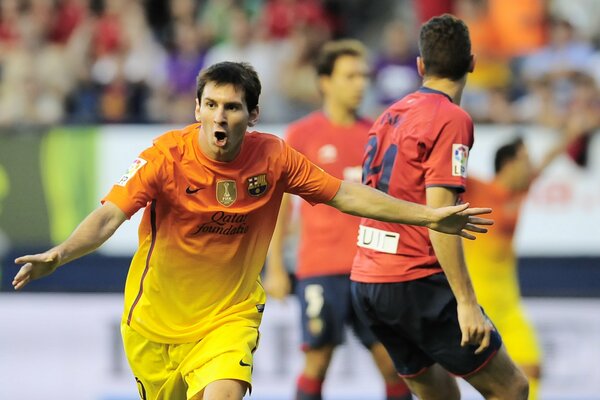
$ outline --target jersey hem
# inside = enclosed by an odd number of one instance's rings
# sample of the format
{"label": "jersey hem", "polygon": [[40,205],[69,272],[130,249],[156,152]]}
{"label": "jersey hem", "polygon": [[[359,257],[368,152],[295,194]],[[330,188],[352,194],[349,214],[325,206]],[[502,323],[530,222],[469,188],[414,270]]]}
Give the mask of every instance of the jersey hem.
{"label": "jersey hem", "polygon": [[350,274],[350,280],[361,283],[391,283],[411,281],[423,278],[443,272],[443,269],[439,268],[434,269],[420,270],[416,273],[400,275],[379,275],[375,276],[354,272]]}

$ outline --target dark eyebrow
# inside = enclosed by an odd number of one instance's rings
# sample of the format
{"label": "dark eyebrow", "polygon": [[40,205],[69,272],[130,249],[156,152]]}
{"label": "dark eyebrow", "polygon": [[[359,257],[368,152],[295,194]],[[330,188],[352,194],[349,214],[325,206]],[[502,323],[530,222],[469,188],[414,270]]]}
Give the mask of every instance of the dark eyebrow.
{"label": "dark eyebrow", "polygon": [[[232,106],[243,107],[243,103],[241,102],[233,101],[235,102],[229,102],[225,103],[225,106],[228,107]],[[205,97],[204,100],[205,101],[209,101],[215,103],[219,103],[219,102],[209,97]]]}

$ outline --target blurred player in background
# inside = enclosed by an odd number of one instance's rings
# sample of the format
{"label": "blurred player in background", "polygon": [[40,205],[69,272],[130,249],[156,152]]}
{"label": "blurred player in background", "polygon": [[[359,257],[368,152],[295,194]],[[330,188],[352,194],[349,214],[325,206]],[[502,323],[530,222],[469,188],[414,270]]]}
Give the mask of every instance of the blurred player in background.
{"label": "blurred player in background", "polygon": [[258,121],[261,85],[255,70],[249,64],[225,62],[203,69],[198,78],[195,116],[198,123],[166,133],[155,140],[153,146],[143,151],[130,168],[103,200],[103,205],[90,213],[64,242],[44,253],[19,257],[14,262],[23,264],[13,280],[14,289],[19,290],[31,281],[54,272],[58,267],[93,251],[106,241],[126,219],[145,207],[139,230],[139,246],[131,263],[125,289],[125,304],[121,328],[125,351],[143,400],[203,400],[241,399],[250,388],[254,352],[258,345],[259,329],[266,298],[259,278],[284,192],[294,193],[313,203],[326,203],[348,213],[399,222],[413,223],[472,238],[466,230],[480,232],[486,230],[473,224],[488,224],[492,221],[473,216],[490,210],[461,206],[436,209],[394,199],[363,185],[344,182],[326,173],[274,135],[246,131]]}
{"label": "blurred player in background", "polygon": [[[386,385],[386,400],[412,399],[408,389],[397,373],[386,350],[357,317],[352,308],[349,276],[356,247],[359,218],[341,213],[330,207],[302,202],[300,206],[300,218],[301,228],[296,275],[298,279],[297,293],[301,306],[301,325],[305,357],[303,370],[297,381],[296,400],[321,400],[322,386],[336,346],[342,343],[346,326],[351,326],[358,339],[371,353]],[[290,125],[285,138],[288,144],[330,174],[345,181],[360,182],[362,169],[361,165],[371,121],[360,117],[357,113],[368,84],[369,71],[365,46],[355,40],[341,40],[327,43],[319,55],[316,66],[319,88],[323,98],[323,108]],[[277,299],[285,299],[291,290],[290,278],[284,263],[284,242],[291,218],[291,196],[286,195],[281,203],[280,216],[270,249],[264,284],[267,293]]]}
{"label": "blurred player in background", "polygon": [[[422,400],[460,400],[460,391],[454,376],[462,377],[487,399],[527,400],[528,386],[526,378],[509,357],[499,335],[478,304],[463,256],[461,240],[426,230],[362,218],[360,226],[357,253],[351,273],[353,301],[357,312],[388,350],[398,371],[413,392]],[[436,207],[457,203],[459,194],[466,189],[466,169],[469,151],[473,143],[473,124],[469,115],[459,107],[468,72],[474,69],[475,60],[472,54],[468,29],[464,22],[446,14],[431,19],[421,27],[419,43],[420,54],[417,63],[424,86],[394,104],[378,118],[371,130],[363,168],[363,183],[383,191],[395,197]]]}
{"label": "blurred player in background", "polygon": [[526,146],[521,138],[500,147],[496,152],[494,161],[495,177],[490,183],[469,177],[467,181],[468,189],[463,198],[472,204],[486,204],[494,209],[495,226],[474,246],[464,240],[465,258],[479,303],[490,317],[501,334],[509,354],[528,376],[530,389],[529,400],[538,400],[541,357],[540,346],[533,327],[523,310],[518,279],[517,263],[513,242],[522,204],[534,179],[561,153],[591,130],[576,130],[567,132],[558,145],[548,152],[537,167],[532,166]]}

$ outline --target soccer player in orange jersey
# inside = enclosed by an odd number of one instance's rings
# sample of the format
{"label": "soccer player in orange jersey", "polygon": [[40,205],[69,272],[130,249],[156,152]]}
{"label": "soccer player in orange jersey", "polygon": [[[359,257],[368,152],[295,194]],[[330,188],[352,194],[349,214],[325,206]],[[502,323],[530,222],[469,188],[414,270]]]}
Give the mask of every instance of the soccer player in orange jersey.
{"label": "soccer player in orange jersey", "polygon": [[466,237],[474,237],[466,231],[482,232],[492,221],[476,216],[490,209],[469,209],[465,206],[433,208],[397,200],[363,185],[346,183],[325,173],[274,135],[247,131],[258,119],[261,84],[254,69],[249,64],[224,62],[201,71],[198,79],[195,115],[198,123],[162,135],[139,156],[102,201],[102,206],[91,212],[65,242],[43,253],[18,257],[15,262],[22,265],[12,283],[17,291],[32,280],[48,275],[60,266],[93,251],[108,239],[122,223],[140,209],[146,207],[139,229],[139,246],[132,260],[125,288],[125,302],[121,328],[125,351],[142,399],[176,400],[181,399],[204,400],[241,399],[250,388],[253,354],[258,345],[259,327],[266,300],[259,276],[275,225],[283,192],[294,193],[313,203],[326,203],[345,212],[385,220],[415,224]]}
{"label": "soccer player in orange jersey", "polygon": [[490,182],[468,177],[468,188],[463,199],[474,204],[485,204],[494,208],[495,226],[475,246],[467,241],[464,242],[465,257],[478,301],[490,317],[501,334],[509,354],[528,376],[530,389],[529,400],[537,400],[541,373],[541,348],[533,326],[529,320],[522,305],[518,278],[517,261],[513,241],[520,214],[522,204],[534,179],[559,155],[572,143],[590,132],[589,130],[567,130],[558,144],[546,153],[539,165],[533,165],[524,142],[520,137],[498,148],[494,158],[495,177]]}
{"label": "soccer player in orange jersey", "polygon": [[[525,377],[508,355],[499,335],[479,306],[465,264],[460,240],[421,228],[363,218],[360,224],[357,252],[351,272],[353,302],[357,312],[384,345],[413,393],[423,400],[458,400],[461,396],[455,376],[462,377],[488,399],[527,400],[528,385]],[[474,68],[475,60],[472,54],[468,29],[463,21],[447,14],[431,19],[421,27],[419,42],[420,56],[417,60],[418,71],[423,77],[423,86],[392,105],[380,116],[371,129],[363,169],[363,183],[401,199],[436,207],[457,203],[459,194],[466,189],[466,170],[469,151],[473,144],[473,124],[469,115],[459,106],[467,75]]]}
{"label": "soccer player in orange jersey", "polygon": [[[339,212],[330,207],[302,202],[300,214],[301,229],[296,276],[298,280],[297,293],[301,308],[301,319],[304,356],[304,367],[297,381],[296,400],[321,400],[322,388],[335,347],[343,342],[345,326],[351,327],[359,340],[371,353],[385,381],[387,400],[403,400],[412,398],[408,389],[397,373],[387,352],[365,325],[360,322],[352,308],[349,276],[356,248],[356,240],[360,218]],[[372,121],[358,116],[358,110],[367,87],[369,70],[365,47],[357,40],[341,40],[327,43],[320,52],[316,66],[319,88],[323,98],[322,110],[314,112],[290,125],[285,138],[287,143],[333,176],[352,182],[360,182],[364,149]],[[264,285],[268,294],[277,299],[284,299],[291,290],[290,279],[283,261],[283,244],[290,221],[290,195],[283,198],[278,224],[273,237],[267,264]]]}

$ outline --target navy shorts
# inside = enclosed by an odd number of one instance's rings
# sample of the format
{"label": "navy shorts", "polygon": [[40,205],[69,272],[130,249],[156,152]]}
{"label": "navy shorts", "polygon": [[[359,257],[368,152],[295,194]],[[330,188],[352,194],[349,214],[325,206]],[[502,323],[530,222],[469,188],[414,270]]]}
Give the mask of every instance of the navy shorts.
{"label": "navy shorts", "polygon": [[393,360],[399,374],[406,377],[417,376],[433,364],[438,363],[452,374],[463,377],[467,376],[477,371],[491,359],[502,345],[501,337],[496,330],[492,331],[490,345],[480,354],[473,353],[479,346],[471,345],[461,347],[461,331],[458,321],[456,300],[444,273],[440,273],[416,280],[394,283],[366,283],[352,282],[351,287],[353,303],[357,313],[386,348]]}
{"label": "navy shorts", "polygon": [[297,280],[296,294],[300,300],[303,347],[305,349],[317,349],[326,345],[338,345],[343,343],[345,327],[349,326],[362,344],[369,349],[377,340],[374,336],[356,315],[352,306],[349,275],[324,275],[326,276],[311,277]]}

